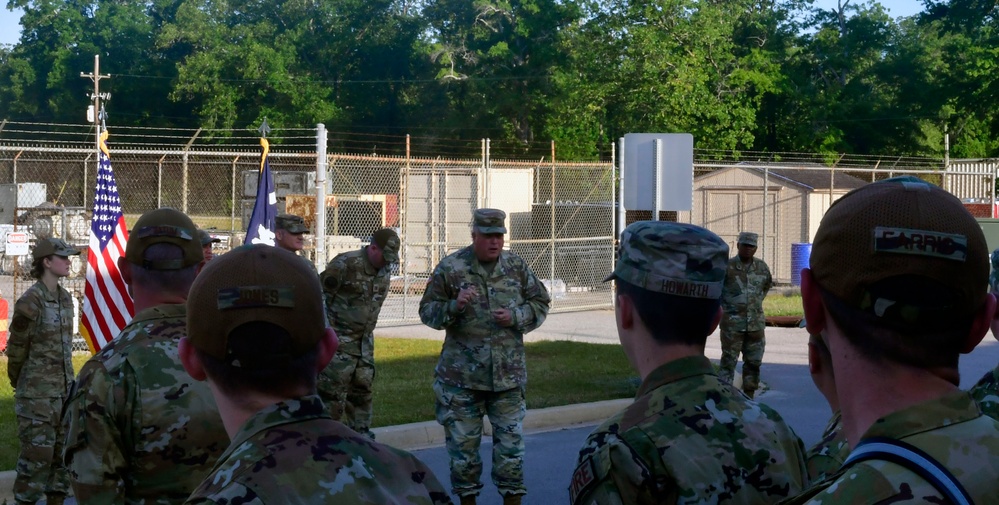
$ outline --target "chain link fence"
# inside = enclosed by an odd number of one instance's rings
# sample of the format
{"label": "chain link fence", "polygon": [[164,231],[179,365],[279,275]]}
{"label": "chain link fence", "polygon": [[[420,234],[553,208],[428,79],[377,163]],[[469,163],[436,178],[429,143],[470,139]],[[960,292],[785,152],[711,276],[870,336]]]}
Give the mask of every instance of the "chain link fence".
{"label": "chain link fence", "polygon": [[[270,162],[280,210],[304,216],[312,230],[325,229],[324,236],[308,235],[305,255],[321,268],[337,254],[365,246],[378,227],[396,227],[402,238],[401,262],[393,267],[391,293],[382,310],[380,325],[419,324],[418,304],[433,268],[443,257],[471,244],[471,216],[475,208],[494,207],[507,211],[507,247],[524,258],[553,295],[552,312],[608,308],[613,305],[611,287],[601,281],[612,270],[618,229],[635,220],[652,218],[651,211],[618,211],[619,178],[612,150],[609,162],[554,161],[554,156],[537,159],[492,159],[488,141],[482,140],[481,156],[467,157],[358,154],[341,152],[326,155],[325,178],[318,176],[317,129],[284,130],[271,138]],[[768,263],[778,283],[795,284],[821,216],[832,202],[855,187],[892,176],[910,174],[946,188],[966,202],[969,209],[983,217],[994,217],[996,160],[891,159],[810,154],[737,153],[696,150],[692,210],[661,213],[660,219],[694,223],[710,229],[734,245],[740,231],[755,231],[762,237],[758,255]],[[257,137],[250,131],[190,131],[128,128],[110,132],[111,158],[127,223],[132,224],[143,212],[166,205],[183,210],[222,242],[213,245],[219,255],[242,243],[255,196],[261,155]],[[86,252],[97,162],[92,133],[87,126],[2,123],[0,127],[0,248],[8,232],[26,231],[30,242],[47,236],[61,237]],[[0,252],[0,290],[9,307],[34,281],[27,276],[30,257],[8,255]],[[84,257],[62,283],[80,302],[84,287]]]}

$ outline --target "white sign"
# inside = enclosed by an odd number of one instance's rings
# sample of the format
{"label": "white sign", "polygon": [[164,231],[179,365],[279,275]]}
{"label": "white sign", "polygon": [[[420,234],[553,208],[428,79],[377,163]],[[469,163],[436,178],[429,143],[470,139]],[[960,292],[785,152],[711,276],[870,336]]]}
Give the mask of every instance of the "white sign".
{"label": "white sign", "polygon": [[689,211],[692,207],[693,181],[693,136],[688,133],[662,134],[640,133],[631,133],[624,136],[623,172],[624,182],[624,205],[627,210],[670,211]]}
{"label": "white sign", "polygon": [[29,245],[28,234],[24,232],[8,232],[6,236],[5,247],[6,255],[19,256],[29,255]]}

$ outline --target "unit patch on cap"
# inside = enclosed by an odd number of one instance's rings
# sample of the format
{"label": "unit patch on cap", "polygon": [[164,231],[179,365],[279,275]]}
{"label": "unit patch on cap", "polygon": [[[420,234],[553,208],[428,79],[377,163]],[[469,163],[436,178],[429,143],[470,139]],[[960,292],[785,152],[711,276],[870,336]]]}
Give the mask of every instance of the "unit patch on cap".
{"label": "unit patch on cap", "polygon": [[874,228],[875,252],[908,254],[953,260],[962,262],[966,261],[968,249],[968,241],[966,236],[958,234],[951,234],[931,231],[901,228],[883,227]]}
{"label": "unit patch on cap", "polygon": [[245,286],[222,289],[218,291],[218,310],[241,309],[263,307],[275,307],[294,308],[294,287],[284,286]]}

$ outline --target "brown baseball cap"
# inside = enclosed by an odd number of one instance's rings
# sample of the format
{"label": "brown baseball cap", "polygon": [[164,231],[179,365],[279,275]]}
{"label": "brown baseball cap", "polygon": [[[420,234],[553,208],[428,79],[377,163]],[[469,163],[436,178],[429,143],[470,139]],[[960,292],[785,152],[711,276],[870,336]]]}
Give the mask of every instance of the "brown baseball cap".
{"label": "brown baseball cap", "polygon": [[187,302],[187,337],[194,347],[211,356],[238,366],[251,366],[269,356],[235,356],[229,345],[230,333],[239,326],[251,322],[268,322],[285,329],[291,337],[291,348],[287,350],[291,356],[299,356],[314,348],[323,337],[326,326],[322,291],[317,276],[300,257],[283,249],[260,244],[242,246],[209,262],[192,285]]}
{"label": "brown baseball cap", "polygon": [[[130,232],[126,247],[126,258],[130,263],[141,266],[148,270],[178,270],[197,264],[205,259],[197,228],[189,217],[181,211],[168,207],[164,207],[147,212],[140,217]],[[176,245],[183,250],[183,258],[175,260],[150,261],[144,258],[147,247],[159,243],[168,243]]]}
{"label": "brown baseball cap", "polygon": [[32,251],[32,256],[34,260],[47,257],[51,255],[56,255],[66,257],[73,255],[79,255],[80,251],[72,246],[68,245],[64,240],[56,238],[46,238],[38,241]]}
{"label": "brown baseball cap", "polygon": [[[955,196],[936,186],[911,176],[888,179],[856,189],[834,202],[823,218],[816,234],[810,257],[810,267],[817,283],[829,293],[849,305],[873,314],[887,321],[905,325],[926,324],[945,316],[971,312],[980,308],[986,295],[989,270],[989,255],[984,235],[978,223]],[[907,288],[889,296],[878,291],[883,280],[907,279]],[[936,295],[946,293],[932,301],[926,294]]]}

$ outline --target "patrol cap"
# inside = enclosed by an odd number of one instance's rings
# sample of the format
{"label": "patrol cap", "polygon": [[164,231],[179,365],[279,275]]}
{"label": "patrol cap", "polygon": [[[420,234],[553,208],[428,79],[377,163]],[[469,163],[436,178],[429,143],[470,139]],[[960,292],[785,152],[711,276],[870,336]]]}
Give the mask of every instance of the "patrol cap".
{"label": "patrol cap", "polygon": [[203,247],[213,243],[220,243],[221,239],[211,236],[206,230],[200,229],[198,231],[199,238],[202,246]]}
{"label": "patrol cap", "polygon": [[372,242],[381,249],[383,258],[386,263],[397,263],[399,260],[400,240],[398,235],[392,228],[383,228],[376,231],[372,237]]}
{"label": "patrol cap", "polygon": [[235,355],[230,346],[230,334],[236,327],[251,322],[268,322],[285,329],[291,338],[287,357],[297,357],[311,350],[322,338],[326,327],[322,292],[317,276],[300,257],[284,249],[261,244],[241,246],[209,262],[192,285],[187,302],[187,337],[195,348],[215,358],[237,366],[253,366],[258,363],[280,358],[267,350],[253,355]]}
{"label": "patrol cap", "polygon": [[57,238],[46,238],[38,241],[32,251],[32,256],[34,260],[47,257],[51,255],[56,255],[66,257],[80,254],[79,250],[69,245],[61,239]]}
{"label": "patrol cap", "polygon": [[302,217],[296,215],[283,213],[276,216],[275,223],[276,228],[285,230],[292,234],[305,233],[309,233],[309,228],[306,226]]}
{"label": "patrol cap", "polygon": [[646,290],[678,296],[708,299],[719,299],[722,293],[727,267],[729,248],[725,241],[709,230],[690,224],[656,221],[640,221],[629,225],[622,234],[618,259],[614,272],[604,280],[618,279]]}
{"label": "patrol cap", "polygon": [[[197,264],[205,259],[201,243],[197,236],[197,228],[187,215],[173,208],[163,207],[145,213],[138,219],[130,232],[126,247],[126,259],[131,263],[149,270],[178,270]],[[160,243],[168,243],[176,245],[182,249],[183,255],[182,259],[151,261],[144,258],[147,247]]]}
{"label": "patrol cap", "polygon": [[[887,179],[855,189],[833,203],[821,221],[815,237],[810,258],[810,266],[816,282],[829,293],[850,306],[871,313],[889,323],[907,326],[947,323],[947,315],[969,314],[980,307],[985,298],[989,272],[989,254],[983,232],[974,218],[955,196],[936,186],[911,176]],[[904,289],[894,288],[894,294],[887,294],[884,287],[894,282],[907,282]]]}
{"label": "patrol cap", "polygon": [[738,237],[737,244],[742,244],[755,247],[758,245],[758,234],[751,232],[741,232]]}
{"label": "patrol cap", "polygon": [[473,229],[484,234],[507,233],[505,223],[506,213],[501,209],[481,208],[474,211],[473,216]]}

